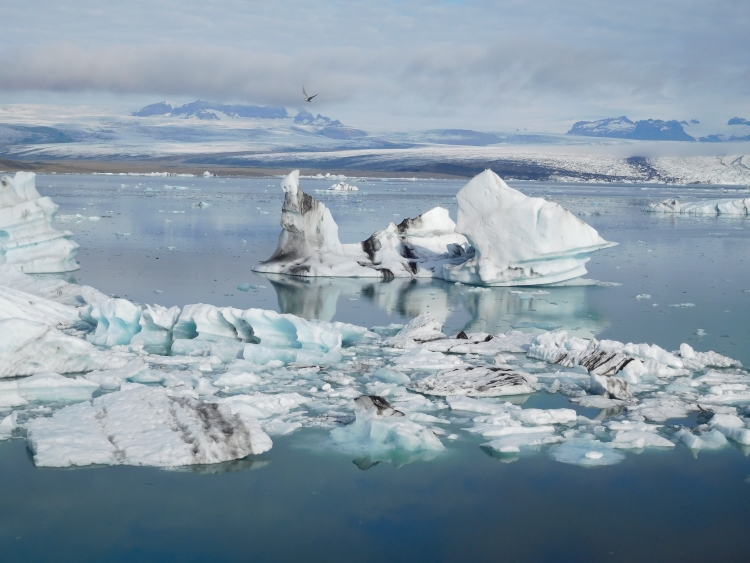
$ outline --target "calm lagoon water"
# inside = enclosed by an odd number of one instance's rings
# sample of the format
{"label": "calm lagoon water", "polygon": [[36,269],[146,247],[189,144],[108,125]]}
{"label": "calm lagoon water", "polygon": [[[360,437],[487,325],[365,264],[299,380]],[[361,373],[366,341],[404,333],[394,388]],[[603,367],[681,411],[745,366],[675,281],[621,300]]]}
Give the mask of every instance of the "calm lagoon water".
{"label": "calm lagoon water", "polygon": [[[478,446],[483,440],[452,427],[461,437],[432,461],[401,459],[373,464],[323,447],[324,431],[304,430],[274,440],[274,449],[258,458],[182,471],[113,467],[64,470],[35,469],[22,440],[0,443],[0,561],[281,561],[746,561],[750,552],[750,463],[746,451],[730,448],[694,457],[686,448],[628,456],[620,465],[589,469],[557,463],[542,455],[497,459]],[[688,341],[696,350],[713,350],[750,363],[750,220],[743,218],[662,217],[643,212],[649,202],[667,198],[748,197],[748,191],[735,188],[533,183],[510,183],[514,188],[561,203],[619,245],[593,255],[588,278],[622,285],[549,288],[549,294],[525,301],[505,287],[479,292],[444,282],[272,279],[252,273],[251,266],[272,254],[277,242],[282,195],[276,179],[50,175],[37,177],[37,188],[60,204],[61,225],[75,233],[81,266],[74,280],[143,303],[178,305],[201,302],[245,308],[262,307],[327,320],[341,320],[369,326],[404,322],[426,310],[444,320],[448,331],[564,328],[581,336],[654,343],[671,350]],[[386,225],[442,204],[455,217],[455,196],[463,181],[357,181],[361,191],[349,194],[324,193],[334,181],[302,179],[302,187],[330,206],[343,242],[360,241]],[[541,394],[530,398],[523,406],[571,407],[564,396]],[[241,282],[256,286],[245,292],[236,289]]]}

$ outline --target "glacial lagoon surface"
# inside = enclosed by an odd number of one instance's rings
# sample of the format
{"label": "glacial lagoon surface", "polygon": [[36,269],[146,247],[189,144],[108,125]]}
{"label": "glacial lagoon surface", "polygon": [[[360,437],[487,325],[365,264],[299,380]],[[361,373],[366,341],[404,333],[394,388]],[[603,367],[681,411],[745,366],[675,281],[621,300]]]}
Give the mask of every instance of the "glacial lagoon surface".
{"label": "glacial lagoon surface", "polygon": [[[273,450],[258,456],[224,464],[179,470],[126,467],[99,467],[65,470],[35,468],[22,439],[0,442],[3,491],[0,561],[354,561],[745,561],[749,552],[750,451],[737,446],[694,454],[680,445],[670,451],[648,449],[615,465],[589,469],[560,463],[538,453],[504,456],[479,447],[487,439],[465,432],[455,419],[445,430],[460,436],[437,455],[375,460],[353,456],[329,447],[326,430],[302,429],[288,436],[274,436]],[[616,284],[542,288],[547,294],[518,293],[530,288],[477,289],[435,280],[304,279],[257,275],[251,269],[276,249],[283,196],[277,178],[262,179],[99,175],[38,175],[37,189],[60,205],[56,226],[74,232],[81,268],[67,278],[137,302],[169,306],[201,303],[242,308],[259,307],[315,319],[343,321],[366,326],[403,323],[426,311],[445,323],[445,333],[527,331],[562,328],[577,336],[655,344],[672,351],[685,341],[698,351],[714,350],[750,366],[750,218],[669,216],[644,212],[648,204],[668,198],[704,199],[749,197],[746,187],[509,182],[517,190],[560,203],[619,246],[594,253],[586,278]],[[327,189],[337,180],[301,177],[301,188],[330,207],[342,242],[362,241],[375,231],[440,205],[456,217],[456,193],[466,182],[450,180],[346,179],[360,190],[338,194]],[[524,408],[572,408],[590,418],[607,415],[542,391],[525,399]],[[667,423],[695,426],[697,415]]]}

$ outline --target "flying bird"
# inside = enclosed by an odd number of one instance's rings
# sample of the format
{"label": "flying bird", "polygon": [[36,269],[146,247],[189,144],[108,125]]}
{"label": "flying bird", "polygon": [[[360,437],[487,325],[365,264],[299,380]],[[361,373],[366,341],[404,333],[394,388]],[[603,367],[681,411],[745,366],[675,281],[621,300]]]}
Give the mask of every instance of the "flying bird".
{"label": "flying bird", "polygon": [[317,94],[310,96],[307,94],[305,89],[303,85],[302,91],[303,89],[303,94],[306,102],[310,102],[319,94]]}

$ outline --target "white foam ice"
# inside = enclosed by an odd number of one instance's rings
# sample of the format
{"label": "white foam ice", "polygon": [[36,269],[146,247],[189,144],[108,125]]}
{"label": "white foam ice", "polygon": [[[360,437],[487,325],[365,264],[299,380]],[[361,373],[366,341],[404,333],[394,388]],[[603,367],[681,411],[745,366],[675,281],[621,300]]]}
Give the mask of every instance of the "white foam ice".
{"label": "white foam ice", "polygon": [[651,203],[646,209],[651,212],[666,214],[678,214],[712,216],[722,215],[723,216],[745,216],[750,215],[750,198],[742,199],[729,199],[705,200],[686,202],[682,202],[677,199],[668,199],[658,203]]}
{"label": "white foam ice", "polygon": [[225,462],[264,452],[271,448],[272,442],[256,420],[241,413],[233,414],[227,406],[172,395],[168,390],[132,384],[129,389],[101,396],[90,402],[84,402],[63,408],[49,417],[36,418],[30,421],[27,428],[28,441],[37,466],[50,467],[84,466],[93,464],[114,465],[144,465],[165,467]]}
{"label": "white foam ice", "polygon": [[398,225],[392,223],[360,244],[342,244],[338,237],[338,227],[325,205],[306,194],[299,188],[299,171],[292,172],[280,183],[285,196],[281,222],[282,230],[276,251],[268,260],[255,267],[257,272],[303,276],[356,277],[433,277],[476,285],[534,285],[555,283],[579,277],[586,273],[585,265],[594,251],[614,245],[601,238],[594,229],[557,204],[527,196],[509,187],[493,171],[487,170],[470,181],[458,194],[458,223],[454,224],[445,208],[437,207],[413,219],[407,219]]}
{"label": "white foam ice", "polygon": [[36,174],[29,172],[17,172],[14,177],[4,176],[0,179],[0,264],[13,264],[20,272],[31,273],[48,273],[67,272],[80,268],[75,260],[77,244],[70,240],[72,233],[65,231],[59,231],[51,225],[59,207],[48,197],[42,197],[35,188]]}

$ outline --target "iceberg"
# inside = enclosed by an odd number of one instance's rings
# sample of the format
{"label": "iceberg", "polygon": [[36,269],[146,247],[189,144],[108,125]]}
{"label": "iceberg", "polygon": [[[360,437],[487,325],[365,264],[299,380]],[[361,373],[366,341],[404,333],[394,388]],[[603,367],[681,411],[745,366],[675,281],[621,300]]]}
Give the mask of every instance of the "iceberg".
{"label": "iceberg", "polygon": [[485,286],[537,285],[555,283],[578,277],[586,273],[585,265],[594,251],[615,245],[600,237],[595,230],[558,204],[527,196],[509,187],[493,171],[487,170],[470,181],[458,194],[458,223],[452,222],[446,209],[437,207],[413,219],[406,219],[399,224],[392,223],[360,244],[342,244],[338,237],[338,227],[326,206],[303,192],[299,186],[299,171],[293,171],[280,183],[285,195],[281,221],[282,231],[277,249],[269,259],[255,267],[255,271],[268,274],[285,274],[310,277],[379,277],[383,279],[425,277]]}
{"label": "iceberg", "polygon": [[49,417],[36,418],[30,421],[27,428],[28,441],[38,467],[63,467],[93,465],[132,465],[168,467],[225,462],[268,451],[272,445],[271,439],[262,430],[257,420],[242,413],[232,414],[229,407],[173,395],[167,389],[147,387],[139,384],[129,384],[129,388],[61,409]]}
{"label": "iceberg", "polygon": [[446,209],[438,207],[414,219],[407,219],[398,225],[391,223],[385,230],[376,232],[363,243],[341,244],[338,235],[338,226],[326,206],[301,190],[299,186],[299,171],[295,170],[282,180],[281,185],[285,195],[281,221],[282,231],[276,251],[268,260],[257,265],[255,271],[268,274],[285,274],[310,277],[354,277],[392,279],[396,277],[433,277],[435,269],[445,261],[454,260],[463,254],[467,239],[455,232],[455,226]]}
{"label": "iceberg", "polygon": [[56,273],[77,270],[79,266],[74,259],[78,245],[70,239],[73,235],[68,231],[59,231],[51,225],[59,207],[48,197],[42,197],[36,189],[35,184],[36,174],[29,172],[17,172],[14,177],[4,176],[0,179],[0,264],[12,264],[20,271],[26,273]]}
{"label": "iceberg", "polygon": [[745,216],[750,215],[750,198],[742,199],[728,199],[706,200],[687,202],[683,203],[677,199],[670,199],[657,203],[652,203],[645,209],[650,212],[666,214],[678,214],[712,216],[724,215],[733,216]]}
{"label": "iceberg", "polygon": [[558,204],[534,197],[529,197],[511,188],[491,170],[487,170],[472,179],[458,194],[458,217],[456,230],[467,237],[475,253],[466,261],[456,265],[444,265],[442,276],[445,280],[478,285],[535,285],[555,283],[579,277],[586,273],[585,265],[593,252],[617,244],[606,241],[591,227]]}

